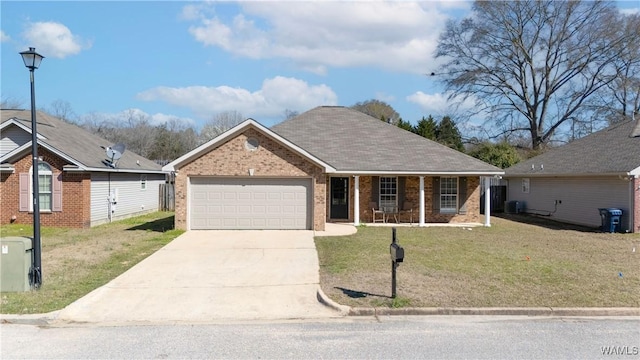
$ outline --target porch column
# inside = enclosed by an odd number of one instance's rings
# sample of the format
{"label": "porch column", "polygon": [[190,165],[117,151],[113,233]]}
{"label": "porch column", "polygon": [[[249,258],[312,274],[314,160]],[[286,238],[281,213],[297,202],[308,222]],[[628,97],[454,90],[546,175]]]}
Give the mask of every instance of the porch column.
{"label": "porch column", "polygon": [[359,207],[359,176],[355,175],[357,176],[354,176],[354,223],[355,227],[360,225],[359,212],[360,212]]}
{"label": "porch column", "polygon": [[425,203],[424,182],[424,176],[420,176],[419,179],[419,226],[425,226]]}
{"label": "porch column", "polygon": [[490,190],[491,177],[485,177],[484,186],[485,207],[484,211],[485,215],[485,220],[484,225],[485,227],[489,227],[491,226],[490,221],[490,205],[491,201]]}

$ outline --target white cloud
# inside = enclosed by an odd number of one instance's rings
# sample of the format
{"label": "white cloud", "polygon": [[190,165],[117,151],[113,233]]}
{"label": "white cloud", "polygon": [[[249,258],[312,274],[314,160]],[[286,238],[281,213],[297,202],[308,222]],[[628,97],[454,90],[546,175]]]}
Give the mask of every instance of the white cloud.
{"label": "white cloud", "polygon": [[157,126],[174,121],[189,126],[193,126],[197,123],[193,119],[160,113],[150,114],[138,108],[130,108],[117,113],[94,113],[90,114],[96,119],[95,122],[110,121],[119,124],[126,124],[131,122],[146,121],[153,126]]}
{"label": "white cloud", "polygon": [[243,13],[226,22],[215,16],[206,16],[202,7],[185,7],[183,13],[189,14],[183,18],[199,19],[188,29],[194,38],[205,45],[219,47],[235,55],[258,59],[281,58],[290,60],[300,68],[322,74],[330,67],[372,66],[391,70],[423,73],[429,70],[439,35],[448,17],[441,9],[454,7],[460,9],[461,3],[449,2],[443,5],[437,2],[406,2],[402,1],[382,2],[329,2],[317,1],[293,2],[289,1],[275,2],[240,2]]}
{"label": "white cloud", "polygon": [[630,8],[620,9],[620,13],[624,14],[625,15],[631,15],[640,14],[640,7],[636,7],[638,8]]}
{"label": "white cloud", "polygon": [[0,30],[0,42],[5,42],[11,40],[10,36],[9,36],[3,32],[5,31]]}
{"label": "white cloud", "polygon": [[45,56],[57,58],[64,58],[68,56],[78,54],[81,50],[92,47],[90,43],[83,40],[78,36],[71,33],[70,29],[61,23],[53,22],[36,22],[28,24],[27,28],[22,35],[27,42],[29,46],[35,47],[38,52]]}
{"label": "white cloud", "polygon": [[261,89],[254,91],[226,86],[211,87],[199,86],[191,86],[179,88],[165,87],[157,87],[138,93],[137,98],[144,101],[162,101],[172,105],[188,108],[201,118],[206,119],[217,113],[228,111],[237,111],[249,117],[259,120],[263,117],[272,117],[281,116],[286,109],[297,111],[305,111],[318,105],[336,105],[337,97],[331,88],[323,84],[311,86],[303,80],[278,76],[274,78],[264,80]]}
{"label": "white cloud", "polygon": [[419,91],[411,95],[407,96],[406,101],[417,104],[424,113],[436,115],[444,115],[451,114],[456,111],[474,109],[475,104],[473,99],[469,98],[456,105],[451,105],[455,103],[455,100],[448,100],[449,93],[445,93],[427,94],[421,91]]}

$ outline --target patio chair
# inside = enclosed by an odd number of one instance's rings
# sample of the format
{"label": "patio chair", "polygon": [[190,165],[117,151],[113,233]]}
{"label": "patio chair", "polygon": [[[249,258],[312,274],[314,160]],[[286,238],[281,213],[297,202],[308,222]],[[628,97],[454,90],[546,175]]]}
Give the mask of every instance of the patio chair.
{"label": "patio chair", "polygon": [[401,214],[408,213],[410,218],[410,225],[412,225],[413,219],[413,203],[411,202],[405,201],[402,208],[401,213],[400,211]]}
{"label": "patio chair", "polygon": [[[374,223],[378,221],[385,222],[385,215],[383,210],[378,208],[378,204],[375,202],[370,202],[370,207],[372,211],[372,222]],[[377,216],[378,214],[380,217],[379,219]]]}

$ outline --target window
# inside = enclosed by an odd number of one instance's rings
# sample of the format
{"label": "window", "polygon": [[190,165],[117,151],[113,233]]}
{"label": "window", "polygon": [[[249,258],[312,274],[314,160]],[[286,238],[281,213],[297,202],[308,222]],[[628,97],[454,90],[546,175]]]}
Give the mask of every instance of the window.
{"label": "window", "polygon": [[146,190],[147,186],[147,176],[145,175],[141,175],[140,178],[140,189],[142,190]]}
{"label": "window", "polygon": [[397,206],[397,177],[380,177],[379,185],[380,189],[379,193],[380,197],[379,206],[380,208],[390,206]]}
{"label": "window", "polygon": [[522,181],[522,192],[525,193],[529,193],[530,189],[530,179],[528,178],[523,178]]}
{"label": "window", "polygon": [[[53,177],[51,167],[47,163],[39,162],[38,165],[38,179],[39,205],[40,211],[52,211]],[[33,168],[31,168],[30,173],[30,185],[31,199],[33,199],[33,186],[32,182]],[[31,201],[30,211],[33,211],[33,201]]]}
{"label": "window", "polygon": [[443,213],[454,213],[457,211],[458,195],[458,177],[442,177],[440,180],[440,211]]}

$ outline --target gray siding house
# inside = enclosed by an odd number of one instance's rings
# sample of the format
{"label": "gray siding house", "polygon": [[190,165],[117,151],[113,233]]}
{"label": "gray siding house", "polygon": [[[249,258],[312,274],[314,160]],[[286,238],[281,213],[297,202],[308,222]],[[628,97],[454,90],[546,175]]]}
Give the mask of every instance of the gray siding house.
{"label": "gray siding house", "polygon": [[[113,144],[78,127],[42,112],[36,112],[40,184],[40,224],[47,226],[78,227],[88,227],[144,213],[158,210],[160,184],[165,183],[166,174],[157,163],[126,150],[116,162],[108,158],[106,149]],[[0,137],[0,224],[17,223],[31,223],[33,219],[33,205],[31,143],[31,110],[1,110]]]}
{"label": "gray siding house", "polygon": [[640,127],[637,121],[627,121],[607,128],[552,150],[506,169],[504,178],[508,180],[507,199],[514,205],[512,209],[526,213],[547,216],[554,220],[597,228],[602,224],[599,208],[616,208],[623,211],[620,230],[624,232],[640,232]]}

